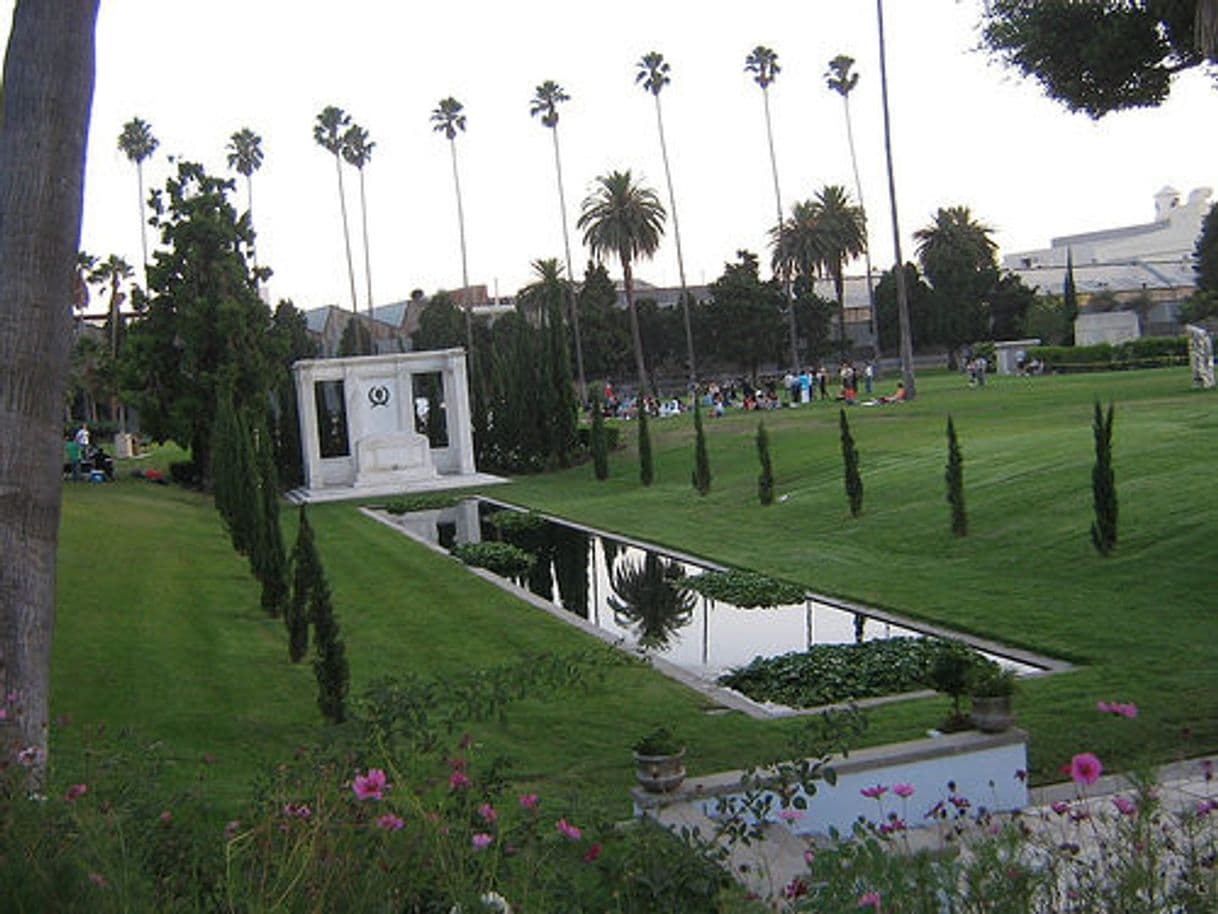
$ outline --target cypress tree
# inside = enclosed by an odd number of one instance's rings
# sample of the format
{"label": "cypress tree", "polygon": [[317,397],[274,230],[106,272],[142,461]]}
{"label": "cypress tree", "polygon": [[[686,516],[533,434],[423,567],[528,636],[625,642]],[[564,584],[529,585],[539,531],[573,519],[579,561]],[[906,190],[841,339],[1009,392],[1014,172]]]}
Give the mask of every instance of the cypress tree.
{"label": "cypress tree", "polygon": [[544,379],[553,401],[546,415],[550,437],[549,458],[561,467],[570,467],[572,453],[574,449],[578,424],[578,406],[574,392],[570,361],[562,312],[562,294],[549,294],[547,303],[546,346],[548,377]]}
{"label": "cypress tree", "polygon": [[949,414],[947,422],[948,460],[946,467],[947,500],[951,507],[951,527],[953,535],[960,537],[966,536],[968,524],[963,491],[963,460],[952,418]]}
{"label": "cypress tree", "polygon": [[640,480],[643,486],[650,486],[654,480],[654,467],[646,407],[640,395],[638,413],[638,452],[640,467]]}
{"label": "cypress tree", "polygon": [[1075,341],[1074,336],[1074,324],[1079,312],[1073,266],[1072,249],[1068,249],[1066,271],[1063,284],[1063,314],[1066,324],[1063,345],[1073,346]]}
{"label": "cypress tree", "polygon": [[609,477],[608,451],[607,437],[604,424],[603,409],[599,394],[593,393],[591,398],[592,406],[592,419],[590,441],[596,479],[603,481]]}
{"label": "cypress tree", "polygon": [[858,453],[851,434],[845,410],[840,409],[841,446],[844,466],[845,489],[849,501],[851,516],[856,517],[862,512],[863,494],[863,485],[859,472]]}
{"label": "cypress tree", "polygon": [[256,574],[262,586],[261,606],[272,617],[278,617],[288,603],[289,595],[288,573],[279,515],[279,492],[273,445],[267,424],[263,423],[259,431],[257,450],[258,488],[258,501],[256,543]]}
{"label": "cypress tree", "polygon": [[241,409],[235,404],[230,385],[224,385],[221,391],[211,440],[212,450],[212,477],[216,506],[228,531],[234,548],[238,553],[251,557],[251,569],[257,572],[253,557],[258,528],[257,467],[248,425]]}
{"label": "cypress tree", "polygon": [[[307,606],[308,618],[312,625],[315,656],[313,666],[318,688],[318,705],[324,717],[332,723],[342,723],[345,718],[345,700],[349,686],[349,667],[345,654],[345,646],[339,635],[339,627],[332,604],[330,589],[311,534],[307,539],[309,554],[308,564],[312,571],[308,585],[309,597]],[[306,520],[302,507],[302,528]]]}
{"label": "cypress tree", "polygon": [[312,531],[308,520],[305,505],[300,505],[298,534],[291,556],[292,592],[285,611],[284,619],[289,639],[289,656],[292,662],[298,662],[305,656],[308,646],[308,629],[309,619],[308,610],[312,580],[317,576],[316,563],[317,559]]}
{"label": "cypress tree", "polygon": [[1092,474],[1092,481],[1095,519],[1091,527],[1092,543],[1100,554],[1106,556],[1115,548],[1117,541],[1118,506],[1112,462],[1111,445],[1114,411],[1112,403],[1108,408],[1106,419],[1097,400],[1094,407],[1093,427],[1096,458]]}
{"label": "cypress tree", "polygon": [[774,483],[772,465],[769,449],[768,435],[763,421],[759,421],[756,442],[761,469],[758,479],[758,489],[759,501],[763,506],[771,504],[774,500]]}
{"label": "cypress tree", "polygon": [[235,450],[238,439],[237,426],[231,387],[225,384],[220,390],[212,432],[211,456],[212,462],[211,474],[214,504],[236,549],[238,544],[233,532],[234,526],[233,505],[240,499],[240,493],[234,490],[236,486],[236,477],[233,465],[236,459]]}
{"label": "cypress tree", "polygon": [[692,477],[692,484],[699,494],[703,496],[707,495],[711,489],[712,479],[703,424],[700,407],[695,396],[694,424],[695,434],[695,465]]}

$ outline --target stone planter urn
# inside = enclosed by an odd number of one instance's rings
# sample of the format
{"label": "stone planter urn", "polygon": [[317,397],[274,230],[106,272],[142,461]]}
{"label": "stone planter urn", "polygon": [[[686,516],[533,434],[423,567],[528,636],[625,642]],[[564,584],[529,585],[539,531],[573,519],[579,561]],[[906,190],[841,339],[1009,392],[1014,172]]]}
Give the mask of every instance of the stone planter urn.
{"label": "stone planter urn", "polygon": [[645,790],[652,793],[666,793],[677,789],[686,777],[684,765],[685,748],[683,747],[674,754],[653,755],[645,754],[635,751],[634,755],[636,766],[636,779]]}
{"label": "stone planter urn", "polygon": [[1013,726],[1015,716],[1013,711],[1011,695],[999,695],[995,696],[971,696],[971,718],[977,729],[989,733],[1003,732]]}

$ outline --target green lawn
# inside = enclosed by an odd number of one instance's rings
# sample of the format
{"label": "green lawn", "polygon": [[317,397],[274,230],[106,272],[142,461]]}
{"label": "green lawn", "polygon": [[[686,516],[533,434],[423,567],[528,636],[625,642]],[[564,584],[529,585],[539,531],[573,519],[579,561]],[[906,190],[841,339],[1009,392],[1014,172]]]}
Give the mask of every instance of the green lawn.
{"label": "green lawn", "polygon": [[[1094,750],[1111,768],[1218,749],[1218,625],[1211,596],[1218,497],[1209,477],[1218,422],[1218,398],[1188,389],[1188,371],[1178,370],[1026,379],[993,378],[984,390],[969,390],[956,375],[919,378],[920,399],[910,404],[849,412],[866,488],[864,515],[850,520],[842,485],[836,409],[822,404],[765,415],[781,503],[763,509],[756,503],[755,415],[735,415],[707,422],[714,489],[703,499],[691,489],[692,430],[689,418],[652,422],[658,481],[647,490],[639,485],[632,443],[612,457],[612,479],[597,484],[589,466],[515,481],[492,494],[594,525],[802,582],[810,587],[1068,658],[1081,669],[1026,684],[1017,701],[1021,723],[1030,730],[1033,773],[1043,781],[1076,751]],[[238,798],[258,767],[325,733],[318,722],[311,669],[288,663],[282,623],[265,618],[244,560],[233,553],[209,500],[177,489],[125,478],[113,486],[65,485],[53,678],[53,711],[73,721],[55,732],[56,763],[67,776],[80,762],[81,728],[102,722],[163,741],[186,779],[206,752],[216,757],[211,776],[222,796]],[[539,650],[581,651],[591,640],[341,504],[310,510],[353,671],[353,693],[377,676],[407,671],[439,675],[492,665]],[[776,753],[794,724],[707,713],[707,701],[641,666],[609,668],[604,683],[560,701],[529,700],[510,710],[507,723],[476,727],[478,737],[517,760],[513,776],[557,792],[613,801],[624,812],[631,741],[658,719],[673,719],[688,740],[691,771],[702,772],[737,766]],[[1114,457],[1121,506],[1120,541],[1114,556],[1101,559],[1090,546],[1091,408],[1096,396],[1117,402]],[[964,453],[970,536],[953,540],[944,493],[945,417],[952,413]],[[915,737],[942,717],[943,699],[890,706],[873,712],[869,742]],[[1095,713],[1096,699],[1135,701],[1142,713],[1131,722]]]}

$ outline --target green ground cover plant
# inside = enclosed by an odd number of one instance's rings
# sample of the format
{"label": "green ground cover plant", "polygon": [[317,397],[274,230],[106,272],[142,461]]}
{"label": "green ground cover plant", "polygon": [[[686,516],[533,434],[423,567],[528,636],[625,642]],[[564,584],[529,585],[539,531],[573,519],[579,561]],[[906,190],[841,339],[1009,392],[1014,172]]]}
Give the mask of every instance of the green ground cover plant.
{"label": "green ground cover plant", "polygon": [[723,571],[712,571],[688,578],[684,583],[686,587],[712,599],[727,602],[742,608],[763,608],[800,603],[805,599],[805,587],[754,572],[737,569]]}

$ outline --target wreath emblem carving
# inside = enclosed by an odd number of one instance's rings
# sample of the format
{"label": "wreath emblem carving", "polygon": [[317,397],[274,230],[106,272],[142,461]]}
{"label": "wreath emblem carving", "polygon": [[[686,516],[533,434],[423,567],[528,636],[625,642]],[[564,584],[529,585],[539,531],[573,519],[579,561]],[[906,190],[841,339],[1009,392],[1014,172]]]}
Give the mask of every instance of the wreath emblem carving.
{"label": "wreath emblem carving", "polygon": [[377,385],[370,388],[368,392],[368,399],[373,409],[379,407],[387,406],[389,404],[391,397],[389,389],[386,385]]}

